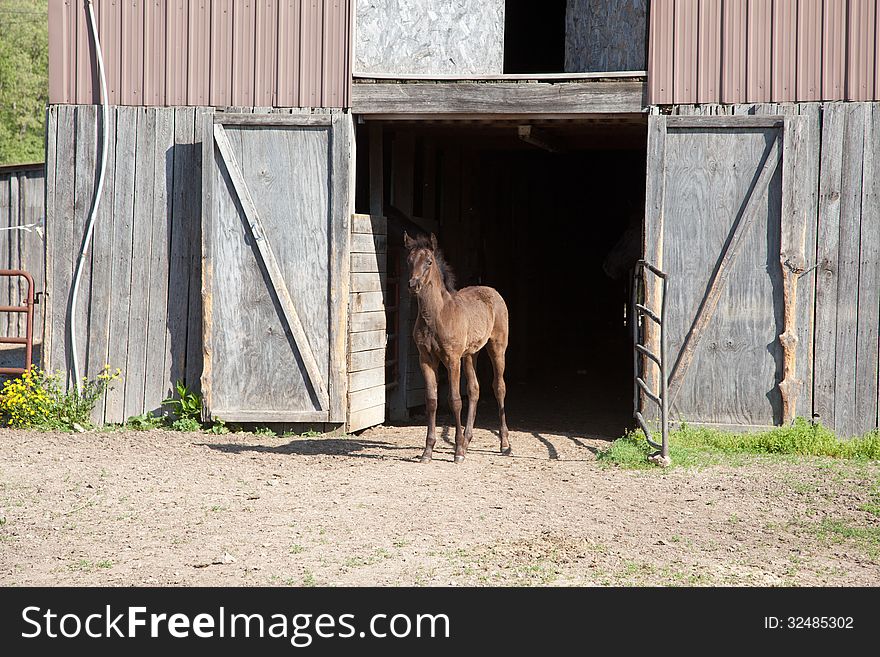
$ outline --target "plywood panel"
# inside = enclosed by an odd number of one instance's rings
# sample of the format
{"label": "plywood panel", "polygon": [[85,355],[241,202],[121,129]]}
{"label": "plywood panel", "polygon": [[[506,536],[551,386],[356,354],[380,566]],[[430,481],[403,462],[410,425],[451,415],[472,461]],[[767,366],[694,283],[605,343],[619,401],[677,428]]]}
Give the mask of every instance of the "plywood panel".
{"label": "plywood panel", "polygon": [[504,0],[448,0],[442,3],[426,3],[419,0],[356,0],[356,42],[354,69],[358,74],[453,74],[498,74],[503,73]]}
{"label": "plywood panel", "polygon": [[347,258],[348,242],[339,243],[335,223],[348,234],[347,202],[339,196],[349,188],[347,166],[342,154],[331,149],[331,144],[346,148],[345,123],[334,119],[322,121],[256,117],[250,122],[225,118],[223,128],[216,127],[224,155],[208,146],[206,153],[215,160],[205,171],[209,207],[205,236],[205,365],[202,382],[210,414],[234,420],[238,412],[284,414],[293,422],[298,414],[323,413],[326,420],[334,419],[325,397],[327,389],[338,398],[347,388],[347,382],[338,383],[338,376],[346,376],[335,355],[338,348],[345,363],[345,337],[339,338],[340,322],[330,317],[333,303],[346,305],[348,284],[343,285],[344,298],[332,291],[343,268],[329,255],[332,248]]}
{"label": "plywood panel", "polygon": [[[214,244],[213,273],[216,283],[212,290],[213,315],[209,320],[222,322],[212,334],[213,405],[216,409],[325,411],[308,386],[307,377],[276,308],[274,293],[268,288],[240,209],[236,210],[238,200],[227,179],[221,178],[216,189],[221,205],[217,208],[218,234],[227,236]],[[328,286],[327,271],[329,199],[326,194],[326,180],[330,173],[328,158],[329,142],[326,130],[285,134],[280,131],[259,129],[253,131],[230,129],[228,134],[244,172],[253,167],[267,173],[266,165],[275,158],[270,170],[278,170],[278,162],[289,162],[288,168],[303,172],[299,185],[281,186],[278,176],[246,179],[262,221],[267,222],[266,231],[277,242],[271,245],[284,269],[284,278],[315,354],[323,354],[318,367],[325,382],[328,374]],[[299,225],[282,225],[291,217],[297,217]],[[238,373],[242,362],[248,362],[247,374]],[[222,267],[223,263],[236,263],[231,267]]]}
{"label": "plywood panel", "polygon": [[[776,170],[768,190],[755,199],[761,209],[743,238],[715,311],[694,354],[692,364],[671,409],[674,416],[694,421],[748,425],[774,424],[778,411],[776,363],[781,312],[775,293],[774,271],[758,277],[753,272],[767,272],[767,262],[778,261],[781,169]],[[693,129],[670,130],[666,138],[666,168],[663,237],[663,267],[677,283],[669,288],[668,315],[668,354],[679,354],[735,222],[775,134],[775,129]]]}
{"label": "plywood panel", "polygon": [[567,0],[565,32],[565,72],[628,71],[645,69],[646,17],[646,0]]}

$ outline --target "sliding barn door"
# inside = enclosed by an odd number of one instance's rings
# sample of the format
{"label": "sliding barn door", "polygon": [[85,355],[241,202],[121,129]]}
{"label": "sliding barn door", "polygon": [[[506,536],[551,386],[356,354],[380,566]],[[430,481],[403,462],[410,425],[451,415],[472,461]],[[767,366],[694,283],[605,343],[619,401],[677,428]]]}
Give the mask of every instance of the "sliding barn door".
{"label": "sliding barn door", "polygon": [[761,116],[694,117],[650,116],[649,131],[645,256],[669,274],[666,320],[668,395],[672,420],[719,425],[766,426],[789,422],[797,415],[810,416],[809,375],[811,335],[811,289],[804,275],[815,255],[815,215],[811,217],[808,186],[797,183],[805,168],[797,166],[805,134],[804,116]]}
{"label": "sliding barn door", "polygon": [[204,144],[204,180],[203,227],[204,366],[202,385],[206,415],[228,421],[279,422],[344,422],[347,396],[346,357],[346,314],[349,284],[349,161],[351,145],[349,117],[342,115],[298,116],[216,114],[206,117]]}

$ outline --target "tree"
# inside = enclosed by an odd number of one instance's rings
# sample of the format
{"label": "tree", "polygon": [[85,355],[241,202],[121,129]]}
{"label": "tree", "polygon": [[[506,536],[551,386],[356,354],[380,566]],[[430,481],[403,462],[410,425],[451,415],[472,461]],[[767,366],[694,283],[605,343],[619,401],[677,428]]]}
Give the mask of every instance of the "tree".
{"label": "tree", "polygon": [[0,0],[0,165],[43,161],[45,157],[44,146],[45,112],[48,101],[48,17],[47,0]]}

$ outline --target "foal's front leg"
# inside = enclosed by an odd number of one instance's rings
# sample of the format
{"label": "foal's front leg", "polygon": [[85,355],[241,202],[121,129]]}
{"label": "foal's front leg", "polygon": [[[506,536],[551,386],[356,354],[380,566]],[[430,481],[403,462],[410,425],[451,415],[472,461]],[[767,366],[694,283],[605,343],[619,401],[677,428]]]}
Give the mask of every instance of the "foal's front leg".
{"label": "foal's front leg", "polygon": [[435,434],[436,426],[436,416],[438,404],[438,393],[437,374],[436,372],[438,364],[437,360],[425,355],[420,352],[420,365],[426,385],[426,402],[427,428],[426,445],[420,460],[423,463],[431,462],[432,457],[432,453],[436,440]]}
{"label": "foal's front leg", "polygon": [[461,421],[462,402],[460,388],[461,358],[449,358],[445,362],[449,375],[449,398],[450,406],[456,426],[455,441],[455,453],[454,460],[457,464],[463,461],[466,453],[467,445]]}

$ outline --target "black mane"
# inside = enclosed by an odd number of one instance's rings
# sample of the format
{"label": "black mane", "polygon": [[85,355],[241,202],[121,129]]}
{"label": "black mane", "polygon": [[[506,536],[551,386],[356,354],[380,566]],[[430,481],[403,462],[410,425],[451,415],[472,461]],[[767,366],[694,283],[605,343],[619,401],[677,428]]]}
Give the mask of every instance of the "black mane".
{"label": "black mane", "polygon": [[456,292],[455,282],[456,282],[454,273],[446,261],[440,248],[434,249],[430,237],[422,232],[410,238],[416,243],[411,247],[413,249],[425,248],[429,250],[433,250],[434,258],[440,272],[444,285],[449,292]]}

